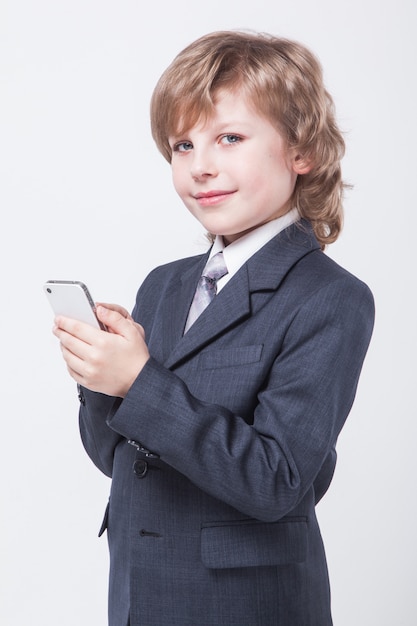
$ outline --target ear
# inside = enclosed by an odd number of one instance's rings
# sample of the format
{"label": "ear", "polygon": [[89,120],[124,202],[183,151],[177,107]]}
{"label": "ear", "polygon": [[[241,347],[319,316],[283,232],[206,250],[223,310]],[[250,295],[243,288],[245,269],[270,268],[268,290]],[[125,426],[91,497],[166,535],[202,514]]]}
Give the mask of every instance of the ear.
{"label": "ear", "polygon": [[294,172],[300,175],[306,174],[310,172],[313,166],[313,165],[309,159],[305,158],[301,155],[296,155],[293,161],[293,165],[292,165]]}

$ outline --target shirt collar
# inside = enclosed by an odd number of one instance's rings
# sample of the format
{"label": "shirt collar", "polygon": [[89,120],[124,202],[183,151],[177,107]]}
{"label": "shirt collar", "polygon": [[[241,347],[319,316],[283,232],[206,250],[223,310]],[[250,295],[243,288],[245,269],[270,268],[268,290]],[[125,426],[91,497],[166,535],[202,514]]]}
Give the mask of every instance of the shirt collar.
{"label": "shirt collar", "polygon": [[228,281],[240,268],[249,258],[259,250],[269,241],[280,232],[298,220],[300,216],[297,208],[294,208],[284,215],[268,222],[260,226],[226,246],[225,247],[222,235],[217,235],[210,252],[210,258],[219,251],[223,251],[224,257],[228,270],[228,274],[224,278]]}

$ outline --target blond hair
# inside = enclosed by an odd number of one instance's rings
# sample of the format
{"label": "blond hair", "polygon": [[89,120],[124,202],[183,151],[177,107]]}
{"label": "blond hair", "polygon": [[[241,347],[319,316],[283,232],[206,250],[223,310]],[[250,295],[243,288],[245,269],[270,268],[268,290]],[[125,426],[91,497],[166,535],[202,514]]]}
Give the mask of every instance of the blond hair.
{"label": "blond hair", "polygon": [[310,168],[308,173],[298,176],[292,201],[302,216],[311,222],[315,235],[323,248],[337,239],[343,225],[343,192],[346,185],[342,181],[340,162],[344,154],[345,144],[335,119],[333,100],[324,86],[322,69],[319,61],[307,48],[299,43],[267,34],[235,31],[220,31],[205,35],[188,46],[176,57],[160,78],[153,93],[151,103],[151,125],[153,137],[161,153],[170,163],[171,150],[168,140],[169,136],[182,134],[201,121],[208,120],[214,111],[216,92],[221,89],[240,90],[249,98],[258,112],[266,117],[284,138],[288,149]]}

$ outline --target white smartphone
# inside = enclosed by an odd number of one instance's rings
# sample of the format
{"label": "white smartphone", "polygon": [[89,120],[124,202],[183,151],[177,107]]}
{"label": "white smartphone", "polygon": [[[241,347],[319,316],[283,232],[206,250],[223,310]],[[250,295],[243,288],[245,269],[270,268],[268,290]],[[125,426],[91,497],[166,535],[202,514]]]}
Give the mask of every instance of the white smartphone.
{"label": "white smartphone", "polygon": [[87,287],[83,282],[77,281],[55,280],[50,280],[45,283],[43,287],[45,293],[56,315],[63,315],[89,324],[95,327],[103,330],[107,330],[103,324],[97,319],[95,311],[95,304]]}

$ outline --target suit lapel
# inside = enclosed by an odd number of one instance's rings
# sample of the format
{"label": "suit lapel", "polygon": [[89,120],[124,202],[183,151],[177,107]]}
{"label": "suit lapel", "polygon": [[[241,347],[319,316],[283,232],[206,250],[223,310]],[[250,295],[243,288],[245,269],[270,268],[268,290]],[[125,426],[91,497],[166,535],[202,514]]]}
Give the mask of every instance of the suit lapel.
{"label": "suit lapel", "polygon": [[[185,335],[181,336],[165,363],[165,367],[171,367],[201,348],[236,322],[250,314],[250,298],[247,272],[243,268],[214,299],[191,327]],[[183,331],[187,314],[194,293],[194,289],[189,300],[189,305],[182,319],[181,330]],[[233,280],[233,289],[229,288]]]}
{"label": "suit lapel", "polygon": [[275,292],[290,269],[298,260],[313,250],[319,248],[317,241],[309,228],[303,228],[293,225],[280,233],[264,246],[246,262],[201,315],[185,335],[183,333],[186,319],[196,286],[207,259],[208,253],[196,265],[184,272],[181,278],[179,292],[178,285],[173,287],[166,299],[162,332],[164,344],[165,366],[172,367],[202,348],[216,337],[241,320],[251,315],[251,294],[257,291],[268,291]]}
{"label": "suit lapel", "polygon": [[172,352],[177,344],[182,340],[186,318],[192,301],[197,284],[207,260],[208,253],[204,255],[191,260],[192,265],[185,270],[181,275],[170,280],[170,284],[166,292],[160,305],[160,310],[156,316],[150,344],[153,348],[154,354],[159,360],[164,361]]}

